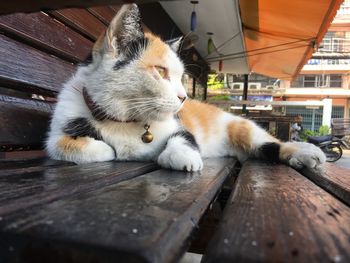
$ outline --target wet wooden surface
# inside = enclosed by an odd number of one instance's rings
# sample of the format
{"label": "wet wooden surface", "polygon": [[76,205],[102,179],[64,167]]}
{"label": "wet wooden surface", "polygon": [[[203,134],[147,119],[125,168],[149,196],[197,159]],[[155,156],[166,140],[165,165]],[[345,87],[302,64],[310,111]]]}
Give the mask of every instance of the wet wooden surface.
{"label": "wet wooden surface", "polygon": [[350,206],[350,170],[342,167],[340,167],[335,164],[330,163],[326,163],[324,173],[314,173],[307,170],[303,170],[302,173],[311,180],[318,185],[328,191]]}
{"label": "wet wooden surface", "polygon": [[29,167],[24,167],[13,169],[0,169],[0,216],[36,205],[43,204],[65,197],[79,194],[80,193],[98,189],[111,184],[117,183],[154,170],[159,166],[153,163],[128,163],[106,162],[104,163],[95,163],[83,165],[68,165],[52,165],[43,163]]}
{"label": "wet wooden surface", "polygon": [[209,246],[204,262],[350,262],[350,208],[294,170],[283,165],[277,165],[273,166],[256,162],[247,162],[243,167],[239,175],[232,195],[225,209],[223,219],[215,236]]}
{"label": "wet wooden surface", "polygon": [[[88,11],[94,15],[100,20],[107,26],[108,26],[110,22],[113,18],[119,9],[116,10],[114,8],[107,6],[98,6],[96,7],[88,8]],[[122,6],[120,4],[120,6],[119,8]]]}
{"label": "wet wooden surface", "polygon": [[49,13],[57,19],[65,24],[66,24],[84,34],[90,38],[90,39],[95,40],[103,33],[107,26],[96,17],[87,10],[74,8],[70,8],[68,9],[64,9],[52,11]]}
{"label": "wet wooden surface", "polygon": [[5,96],[0,95],[0,151],[13,151],[18,150],[41,149],[45,146],[43,144],[46,138],[46,133],[48,128],[50,116],[53,110],[53,104],[47,102],[36,100],[28,100]]}
{"label": "wet wooden surface", "polygon": [[0,16],[0,29],[8,34],[13,35],[31,45],[44,50],[57,56],[73,62],[79,62],[84,61],[86,57],[90,54],[93,42],[84,37],[53,18],[42,12],[28,14],[18,13],[4,16]]}
{"label": "wet wooden surface", "polygon": [[[72,7],[88,7],[108,5],[112,4],[117,5],[122,4],[126,2],[130,2],[131,1],[119,0],[88,0],[90,1],[82,0],[42,0],[30,1],[14,0],[12,1],[4,1],[0,2],[0,14],[4,14],[16,12],[33,12],[43,10],[47,10],[60,9]],[[153,2],[157,2],[154,0],[135,0],[134,2],[139,4]],[[174,1],[172,0],[166,0],[169,1]]]}
{"label": "wet wooden surface", "polygon": [[[109,162],[85,166],[71,166],[60,168],[50,168],[43,171],[37,171],[20,174],[12,173],[0,175],[0,239],[2,243],[0,250],[1,258],[7,262],[15,262],[19,261],[34,262],[39,259],[43,262],[80,262],[174,262],[187,250],[191,233],[195,230],[202,215],[218,192],[223,182],[232,171],[235,162],[233,158],[207,159],[202,173],[189,173],[160,169],[151,172],[143,171],[141,176],[119,180],[123,173],[128,173],[134,164]],[[32,200],[38,200],[35,204]],[[52,200],[47,199],[53,196]]]}
{"label": "wet wooden surface", "polygon": [[58,92],[61,88],[63,83],[65,82],[73,75],[75,68],[72,64],[58,58],[50,56],[43,52],[21,43],[0,34],[0,80],[3,79],[9,82],[18,83],[22,83],[22,86],[29,85],[55,92]]}

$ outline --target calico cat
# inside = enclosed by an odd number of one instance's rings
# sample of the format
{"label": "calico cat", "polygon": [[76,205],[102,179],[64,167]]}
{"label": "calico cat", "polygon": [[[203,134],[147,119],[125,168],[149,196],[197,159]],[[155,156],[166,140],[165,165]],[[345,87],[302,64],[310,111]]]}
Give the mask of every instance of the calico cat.
{"label": "calico cat", "polygon": [[141,26],[138,7],[133,3],[123,6],[111,23],[106,32],[94,45],[91,64],[79,67],[75,75],[64,86],[59,96],[51,124],[47,144],[47,151],[52,158],[80,163],[99,162],[115,160],[137,160],[144,161],[153,160],[163,167],[179,170],[196,171],[201,170],[203,166],[202,158],[228,156],[236,156],[242,163],[249,157],[259,158],[271,162],[282,162],[297,168],[317,168],[325,162],[325,157],[321,150],[312,144],[291,142],[283,143],[270,135],[251,121],[225,112],[211,105],[188,99],[181,80],[185,68],[177,54],[181,39],[165,42],[151,33],[144,33]]}

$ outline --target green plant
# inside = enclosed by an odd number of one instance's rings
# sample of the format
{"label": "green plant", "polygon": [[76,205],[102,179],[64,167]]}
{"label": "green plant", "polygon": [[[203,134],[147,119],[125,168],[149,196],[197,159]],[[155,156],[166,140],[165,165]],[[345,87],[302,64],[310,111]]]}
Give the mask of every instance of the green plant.
{"label": "green plant", "polygon": [[217,95],[210,97],[210,100],[230,100],[230,96],[226,95]]}
{"label": "green plant", "polygon": [[316,132],[312,131],[308,129],[304,129],[300,134],[299,137],[300,135],[300,139],[304,140],[302,141],[307,141],[308,137],[312,136],[316,136],[317,135]]}
{"label": "green plant", "polygon": [[328,135],[330,134],[330,130],[329,126],[325,125],[323,125],[319,128],[318,135],[322,136],[324,135]]}
{"label": "green plant", "polygon": [[308,129],[304,129],[299,135],[300,137],[303,141],[307,141],[307,138],[311,136],[322,136],[330,134],[330,128],[326,125],[321,125],[318,131],[312,131]]}
{"label": "green plant", "polygon": [[220,89],[224,88],[224,83],[223,79],[219,78],[218,79],[218,74],[209,74],[207,84],[209,89],[214,90]]}

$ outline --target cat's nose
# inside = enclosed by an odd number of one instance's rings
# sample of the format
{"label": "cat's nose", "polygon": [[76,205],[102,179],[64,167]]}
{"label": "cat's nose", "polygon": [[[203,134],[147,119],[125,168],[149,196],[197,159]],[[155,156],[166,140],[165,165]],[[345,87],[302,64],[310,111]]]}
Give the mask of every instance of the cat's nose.
{"label": "cat's nose", "polygon": [[178,96],[179,100],[183,103],[186,99],[188,97],[184,96]]}

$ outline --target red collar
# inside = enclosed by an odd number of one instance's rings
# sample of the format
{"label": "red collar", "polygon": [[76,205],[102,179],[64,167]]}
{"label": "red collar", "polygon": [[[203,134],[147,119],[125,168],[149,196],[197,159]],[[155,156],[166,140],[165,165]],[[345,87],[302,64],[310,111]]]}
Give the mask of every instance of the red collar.
{"label": "red collar", "polygon": [[92,115],[96,120],[101,121],[105,120],[109,120],[117,122],[127,122],[125,123],[132,122],[136,122],[136,120],[132,120],[122,121],[118,119],[107,114],[99,105],[94,102],[88,93],[85,87],[83,87],[83,91],[82,92],[84,100]]}

